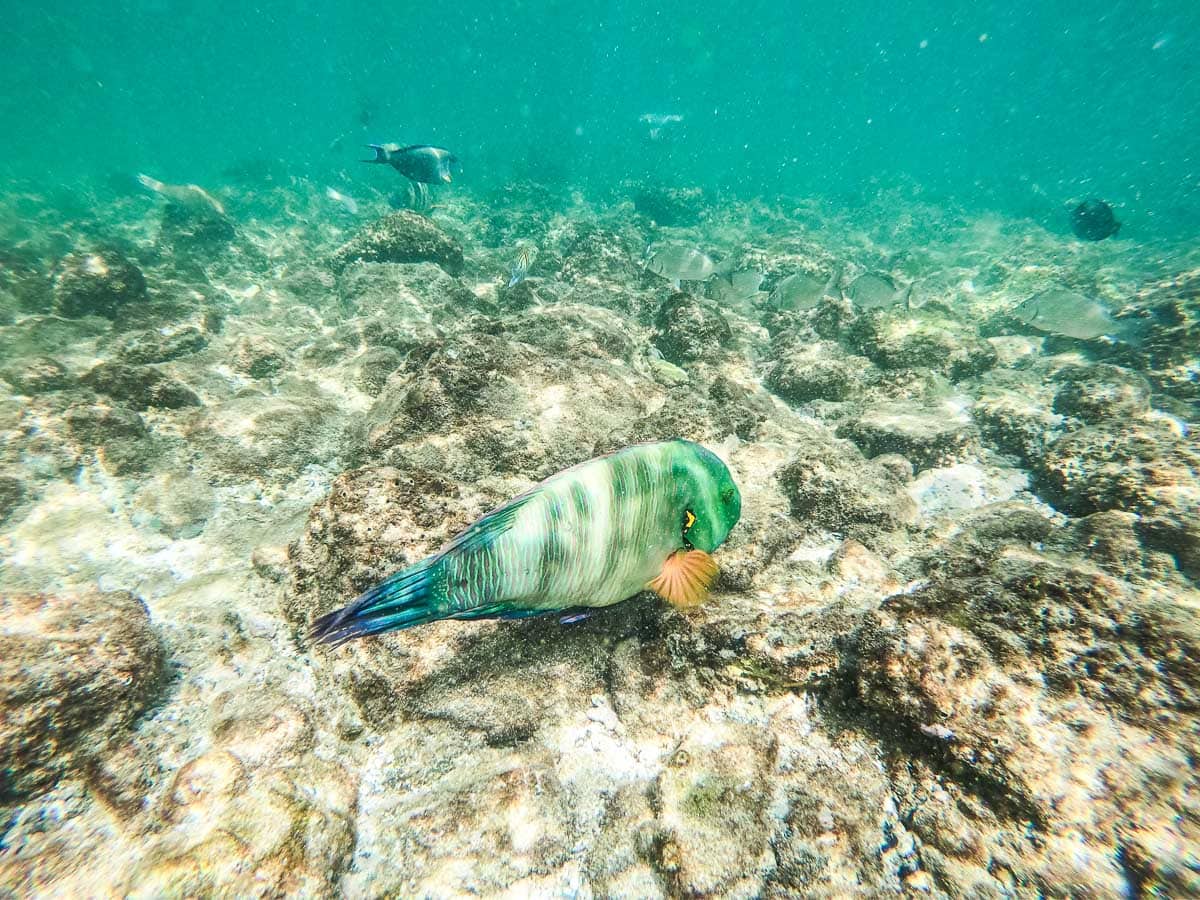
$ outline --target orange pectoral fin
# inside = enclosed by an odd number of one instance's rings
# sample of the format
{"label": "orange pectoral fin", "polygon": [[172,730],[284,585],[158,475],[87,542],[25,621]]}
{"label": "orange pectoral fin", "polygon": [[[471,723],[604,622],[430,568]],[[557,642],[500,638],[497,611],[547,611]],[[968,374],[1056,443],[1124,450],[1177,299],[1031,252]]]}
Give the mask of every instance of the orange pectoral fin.
{"label": "orange pectoral fin", "polygon": [[648,584],[647,588],[653,591],[678,608],[694,607],[705,599],[718,573],[718,567],[710,555],[700,550],[676,551],[666,561],[660,574]]}

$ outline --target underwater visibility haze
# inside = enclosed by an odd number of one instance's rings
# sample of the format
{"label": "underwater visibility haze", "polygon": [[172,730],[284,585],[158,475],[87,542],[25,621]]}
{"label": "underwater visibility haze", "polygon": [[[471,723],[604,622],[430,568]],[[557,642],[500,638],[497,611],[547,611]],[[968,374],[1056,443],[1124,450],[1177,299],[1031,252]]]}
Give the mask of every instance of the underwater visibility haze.
{"label": "underwater visibility haze", "polygon": [[0,76],[0,887],[4,896],[1023,897],[1200,897],[1200,720],[1200,133],[1200,7],[1189,2],[894,4],[673,3],[241,4],[144,0],[10,9]]}

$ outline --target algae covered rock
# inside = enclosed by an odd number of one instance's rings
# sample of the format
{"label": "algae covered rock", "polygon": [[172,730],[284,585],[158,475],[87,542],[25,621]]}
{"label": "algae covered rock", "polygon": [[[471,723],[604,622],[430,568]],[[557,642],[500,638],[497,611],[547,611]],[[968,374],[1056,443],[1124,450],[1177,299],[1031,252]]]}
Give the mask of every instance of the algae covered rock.
{"label": "algae covered rock", "polygon": [[682,226],[693,225],[699,222],[707,207],[708,200],[702,188],[694,187],[690,188],[647,186],[636,191],[633,198],[634,206],[637,212],[646,216],[660,226]]}
{"label": "algae covered rock", "polygon": [[506,406],[518,400],[509,374],[524,361],[531,361],[529,350],[494,335],[467,333],[455,340],[433,341],[411,351],[403,367],[409,378],[396,379],[385,388],[365,419],[370,430],[369,445],[376,450],[390,446],[412,434],[439,429],[479,410]]}
{"label": "algae covered rock", "polygon": [[224,402],[206,406],[201,414],[188,424],[187,439],[215,461],[214,475],[229,479],[247,475],[274,479],[294,477],[295,473],[312,464],[324,465],[338,459],[346,450],[347,431],[346,410],[327,398],[296,390],[288,397],[247,393]]}
{"label": "algae covered rock", "polygon": [[116,877],[121,894],[213,896],[335,896],[355,845],[354,813],[359,778],[343,766],[312,755],[314,713],[292,699],[254,703],[217,696],[212,730],[200,747],[185,749],[186,756],[156,800],[153,812],[156,826],[139,849],[135,862]]}
{"label": "algae covered rock", "polygon": [[429,328],[435,313],[457,316],[474,307],[477,299],[462,281],[452,276],[443,266],[430,262],[358,261],[343,270],[337,279],[337,294],[346,310],[357,316],[371,317],[394,328],[409,329],[420,326]]}
{"label": "algae covered rock", "polygon": [[356,369],[355,384],[360,390],[372,396],[378,396],[390,376],[401,367],[404,357],[400,352],[389,347],[378,347],[362,354],[356,361]]}
{"label": "algae covered rock", "polygon": [[955,381],[980,374],[995,366],[998,360],[997,352],[989,342],[979,337],[973,329],[951,320],[943,320],[922,316],[913,317],[897,312],[872,312],[858,317],[848,329],[848,339],[856,350],[884,369],[918,368],[931,369]]}
{"label": "algae covered rock", "polygon": [[91,251],[79,251],[68,255],[60,263],[54,276],[53,289],[56,313],[69,319],[92,315],[113,319],[127,306],[144,301],[147,295],[146,281],[138,266],[116,249],[98,249]]}
{"label": "algae covered rock", "polygon": [[658,779],[657,790],[663,808],[660,817],[662,833],[657,862],[681,896],[754,895],[776,863],[770,846],[771,828],[767,815],[771,799],[766,768],[771,762],[770,737],[757,729],[729,729],[722,742],[713,747],[700,740],[684,741]]}
{"label": "algae covered rock", "polygon": [[0,754],[5,762],[0,771],[0,801],[9,802],[47,790],[62,776],[78,768],[90,758],[103,755],[142,712],[163,683],[165,654],[142,602],[126,592],[94,593],[73,595],[7,594],[0,598],[0,614],[6,626],[0,634]]}
{"label": "algae covered rock", "polygon": [[838,441],[813,428],[805,432],[796,457],[778,472],[778,479],[791,505],[792,514],[801,521],[842,533],[864,529],[896,529],[915,522],[917,507],[892,468],[867,460],[849,443]]}
{"label": "algae covered rock", "polygon": [[115,355],[118,361],[131,365],[139,365],[166,362],[199,352],[209,345],[207,330],[190,323],[178,326],[134,331],[123,334],[117,342]]}
{"label": "algae covered rock", "polygon": [[985,445],[1004,453],[1013,455],[1027,463],[1042,456],[1047,446],[1064,432],[1064,417],[1052,411],[1048,403],[1044,405],[1029,393],[1015,389],[989,388],[981,393],[971,411]]}
{"label": "algae covered rock", "polygon": [[218,253],[224,251],[237,235],[236,227],[229,218],[215,209],[204,204],[186,205],[170,202],[163,206],[160,223],[159,240],[177,251],[187,253]]}
{"label": "algae covered rock", "polygon": [[460,245],[429,219],[407,210],[401,210],[366,226],[331,256],[329,264],[336,273],[340,273],[355,261],[403,263],[429,262],[436,263],[452,275],[460,274],[464,265],[463,251]]}
{"label": "algae covered rock", "polygon": [[[8,310],[35,313],[49,312],[53,304],[52,284],[41,263],[35,255],[19,248],[0,245],[0,308]],[[11,311],[7,315],[11,322]]]}
{"label": "algae covered rock", "polygon": [[638,270],[634,245],[626,236],[616,231],[593,225],[578,225],[573,227],[563,236],[561,277],[568,282],[600,281],[627,284],[633,280]]}
{"label": "algae covered rock", "polygon": [[[1125,882],[1116,862],[1121,845],[1137,856],[1145,879],[1170,892],[1191,893],[1197,882],[1177,849],[1196,840],[1195,823],[1185,825],[1181,844],[1174,841],[1180,813],[1195,785],[1195,775],[1183,760],[1191,714],[1200,695],[1200,668],[1196,664],[1200,627],[1195,613],[1158,594],[1146,597],[1080,559],[1038,552],[1029,543],[1047,535],[1047,527],[1008,508],[982,511],[933,562],[932,579],[914,592],[892,596],[853,636],[846,675],[854,681],[857,696],[887,732],[902,735],[912,751],[972,786],[988,815],[1033,822],[1047,841],[1020,849],[1009,867],[1061,879],[1102,896]],[[921,831],[954,857],[952,830]],[[978,848],[994,839],[983,832],[970,842]],[[1086,853],[1095,863],[1077,870],[1079,853]],[[1088,787],[1098,777],[1107,785],[1099,795]]]}
{"label": "algae covered rock", "polygon": [[634,328],[627,318],[612,310],[561,302],[553,306],[517,315],[511,319],[511,334],[525,343],[542,349],[551,355],[565,359],[590,358],[630,360],[634,350]]}
{"label": "algae covered rock", "polygon": [[870,361],[864,357],[846,354],[836,344],[826,341],[803,342],[794,340],[782,351],[778,358],[766,368],[764,383],[776,394],[794,405],[816,400],[841,401],[852,398],[862,390],[873,367]]}
{"label": "algae covered rock", "polygon": [[1200,454],[1192,438],[1179,436],[1168,424],[1149,421],[1120,422],[1116,428],[1090,426],[1069,432],[1050,444],[1034,464],[1039,492],[1058,508],[1072,515],[1083,515],[1102,510],[1126,508],[1147,512],[1169,500],[1171,496],[1189,497],[1200,489]]}
{"label": "algae covered rock", "polygon": [[302,536],[288,548],[290,580],[284,607],[289,621],[304,627],[318,614],[333,609],[403,566],[417,561],[450,535],[447,526],[469,524],[453,512],[451,502],[459,496],[458,488],[433,472],[415,469],[404,470],[388,467],[369,467],[344,473],[335,480],[327,497],[312,509]]}
{"label": "algae covered rock", "polygon": [[1053,411],[1058,414],[1072,416],[1092,424],[1111,419],[1136,419],[1150,411],[1150,385],[1143,376],[1114,365],[1100,364],[1093,366],[1073,366],[1056,373],[1055,380],[1063,384],[1054,397]]}
{"label": "algae covered rock", "polygon": [[71,385],[73,380],[65,367],[60,362],[49,356],[39,356],[16,361],[0,371],[0,376],[10,384],[19,392],[29,395],[37,395],[61,390]]}
{"label": "algae covered rock", "polygon": [[117,474],[123,475],[147,471],[159,457],[161,450],[148,429],[144,420],[137,412],[122,406],[97,404],[93,405],[76,405],[67,410],[64,419],[68,434],[83,451],[95,450],[104,467]]}
{"label": "algae covered rock", "polygon": [[677,291],[660,307],[655,317],[656,333],[652,342],[669,362],[685,364],[704,359],[716,359],[727,349],[732,337],[732,331],[725,317],[712,301]]}
{"label": "algae covered rock", "polygon": [[216,509],[216,500],[214,491],[204,480],[185,472],[166,472],[143,482],[134,499],[134,506],[145,519],[147,525],[175,539],[186,539],[194,537],[202,531],[206,522]]}
{"label": "algae covered rock", "polygon": [[256,379],[268,378],[277,374],[284,369],[287,363],[285,352],[276,342],[260,335],[245,335],[239,339],[233,348],[232,362],[235,369]]}
{"label": "algae covered rock", "polygon": [[870,458],[894,452],[903,456],[918,470],[948,465],[971,458],[979,452],[978,436],[972,423],[964,416],[945,409],[915,407],[909,404],[891,404],[867,408],[858,416],[839,425],[837,431],[839,437],[849,438]]}
{"label": "algae covered rock", "polygon": [[0,523],[4,522],[10,515],[25,499],[28,494],[28,488],[22,479],[14,475],[0,474]]}
{"label": "algae covered rock", "polygon": [[115,362],[107,362],[95,366],[81,377],[81,383],[101,393],[129,404],[131,408],[138,410],[153,408],[177,409],[202,406],[198,396],[188,387],[159,369],[151,366],[136,366]]}

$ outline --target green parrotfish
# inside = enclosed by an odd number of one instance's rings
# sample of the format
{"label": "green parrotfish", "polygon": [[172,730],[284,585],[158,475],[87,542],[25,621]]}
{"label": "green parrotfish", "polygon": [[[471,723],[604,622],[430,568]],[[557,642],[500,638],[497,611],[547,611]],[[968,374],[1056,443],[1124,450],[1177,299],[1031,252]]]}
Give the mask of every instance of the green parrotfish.
{"label": "green parrotfish", "polygon": [[711,554],[723,543],[741,515],[741,495],[727,467],[716,455],[692,441],[677,440],[631,446],[564,470],[478,520],[433,555],[395,573],[346,606],[316,619],[310,637],[336,646],[353,639],[447,619],[521,618],[613,605],[649,588],[679,607],[693,605],[704,599],[718,571]]}

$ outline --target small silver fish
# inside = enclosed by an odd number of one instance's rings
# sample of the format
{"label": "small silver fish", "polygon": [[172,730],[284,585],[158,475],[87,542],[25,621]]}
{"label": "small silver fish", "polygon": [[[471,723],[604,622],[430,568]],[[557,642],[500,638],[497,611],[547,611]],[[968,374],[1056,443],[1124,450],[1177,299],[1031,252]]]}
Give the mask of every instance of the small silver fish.
{"label": "small silver fish", "polygon": [[770,307],[785,311],[797,311],[815,308],[824,296],[837,296],[838,282],[840,278],[840,270],[834,270],[826,281],[808,273],[796,272],[777,283],[769,298]]}
{"label": "small silver fish", "polygon": [[516,257],[510,268],[510,277],[507,287],[513,287],[525,279],[538,251],[534,245],[526,243],[518,244]]}
{"label": "small silver fish", "polygon": [[202,188],[194,184],[180,185],[167,184],[144,174],[138,174],[138,181],[145,187],[159,194],[169,200],[182,206],[213,212],[220,216],[225,216],[225,210],[222,204]]}
{"label": "small silver fish", "polygon": [[705,281],[719,270],[710,257],[696,248],[680,245],[666,245],[652,250],[646,259],[645,266],[648,270],[670,281],[675,289],[679,289],[681,281]]}
{"label": "small silver fish", "polygon": [[1015,308],[1012,313],[1017,319],[1041,331],[1081,340],[1092,340],[1106,336],[1127,343],[1139,343],[1144,335],[1145,324],[1137,320],[1116,320],[1102,303],[1082,294],[1063,288],[1052,288],[1033,295]]}
{"label": "small silver fish", "polygon": [[712,281],[710,287],[709,292],[712,299],[728,303],[745,303],[752,300],[759,293],[759,289],[765,277],[763,273],[752,270],[743,270],[721,275]]}
{"label": "small silver fish", "polygon": [[847,291],[847,295],[854,305],[862,309],[880,309],[896,306],[907,305],[911,292],[911,285],[904,289],[897,289],[891,279],[882,275],[871,273],[864,273],[852,282]]}
{"label": "small silver fish", "polygon": [[357,215],[359,211],[358,203],[351,197],[331,187],[327,186],[325,190],[325,196],[332,201],[341,205],[352,215]]}

